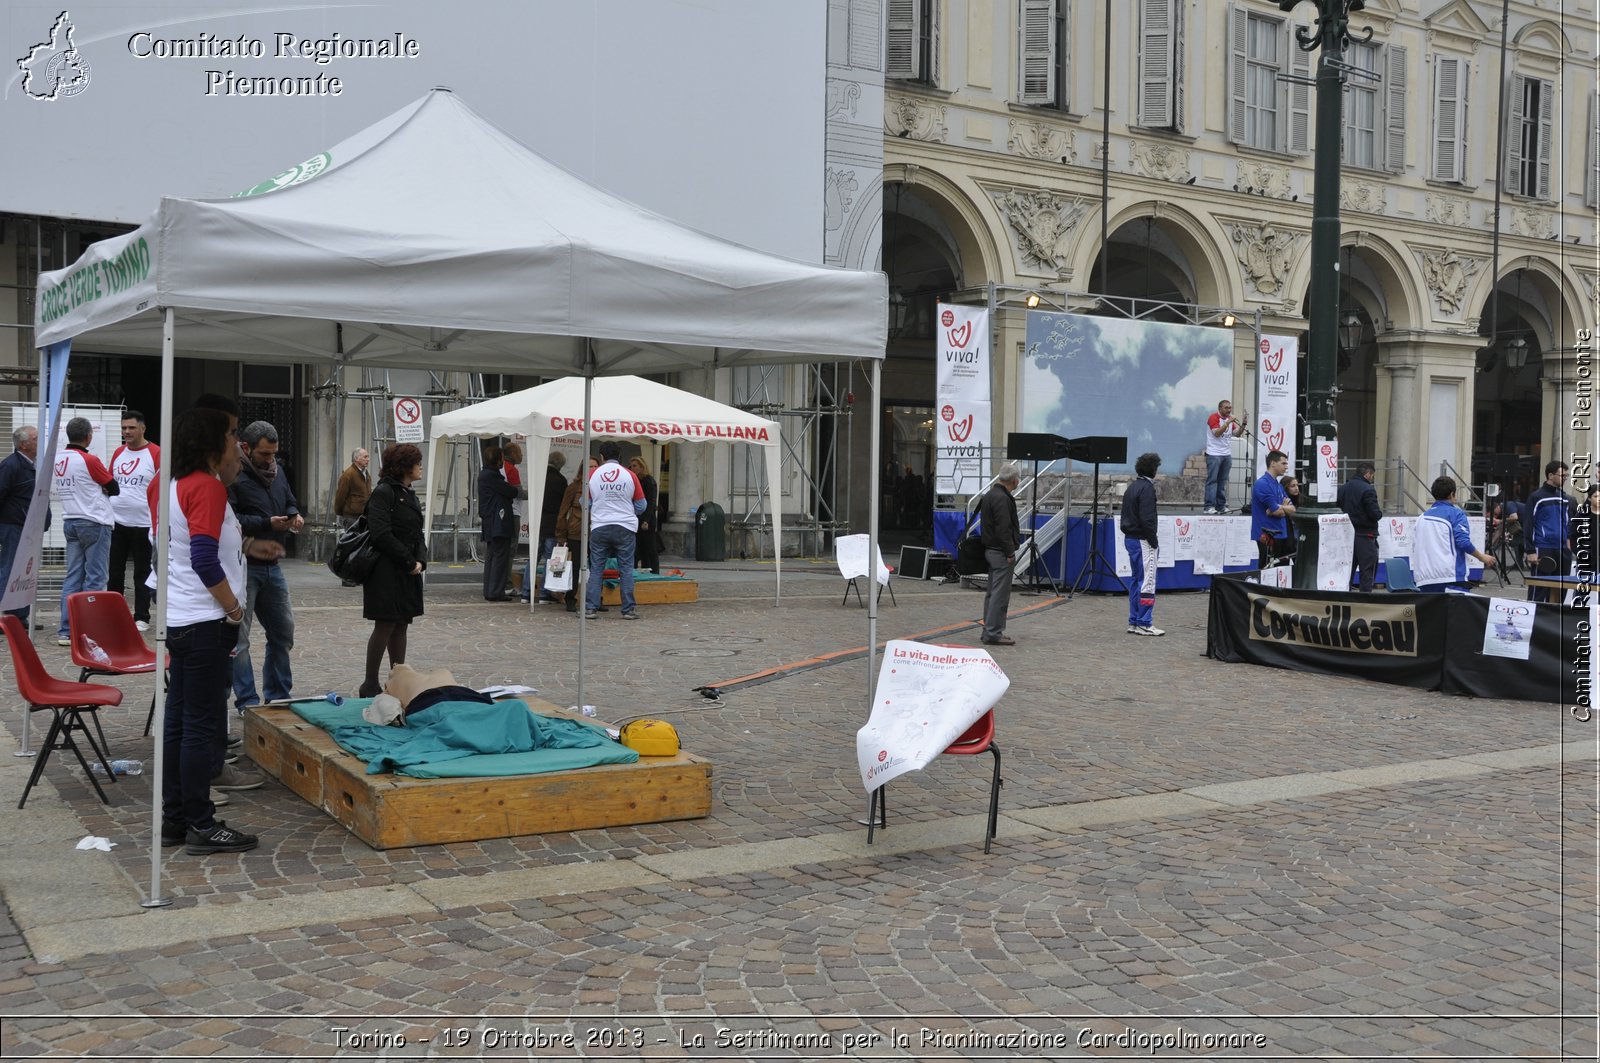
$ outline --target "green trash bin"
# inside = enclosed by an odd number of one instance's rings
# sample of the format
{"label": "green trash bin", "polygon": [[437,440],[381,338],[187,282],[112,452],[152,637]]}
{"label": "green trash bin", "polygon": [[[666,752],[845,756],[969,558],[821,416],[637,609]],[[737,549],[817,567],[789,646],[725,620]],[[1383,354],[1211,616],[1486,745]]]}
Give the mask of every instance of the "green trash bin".
{"label": "green trash bin", "polygon": [[726,524],[724,510],[715,502],[705,502],[695,510],[695,559],[702,562],[721,562],[726,560]]}

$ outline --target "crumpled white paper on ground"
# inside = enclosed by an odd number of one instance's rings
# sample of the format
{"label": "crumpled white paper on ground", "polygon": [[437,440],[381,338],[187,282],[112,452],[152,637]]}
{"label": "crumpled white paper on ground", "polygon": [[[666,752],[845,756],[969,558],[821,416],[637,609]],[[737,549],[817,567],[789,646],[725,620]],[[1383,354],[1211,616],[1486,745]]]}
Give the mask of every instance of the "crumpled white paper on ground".
{"label": "crumpled white paper on ground", "polygon": [[76,850],[96,850],[108,852],[117,844],[103,837],[89,835],[82,838],[76,845]]}

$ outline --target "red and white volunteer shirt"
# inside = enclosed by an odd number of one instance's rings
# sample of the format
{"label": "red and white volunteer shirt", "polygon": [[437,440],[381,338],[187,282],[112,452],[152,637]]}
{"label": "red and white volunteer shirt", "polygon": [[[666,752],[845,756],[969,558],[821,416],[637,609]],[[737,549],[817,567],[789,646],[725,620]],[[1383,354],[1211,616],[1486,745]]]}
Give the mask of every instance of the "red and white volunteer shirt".
{"label": "red and white volunteer shirt", "polygon": [[156,481],[160,463],[160,450],[158,445],[148,443],[144,448],[136,450],[119,446],[111,457],[110,472],[120,485],[120,493],[109,500],[116,524],[128,527],[151,528],[151,510],[149,492]]}
{"label": "red and white volunteer shirt", "polygon": [[110,500],[103,492],[101,485],[112,482],[113,477],[99,458],[80,447],[71,444],[57,456],[53,471],[54,488],[62,502],[63,517],[67,519],[82,519],[109,526],[115,523]]}
{"label": "red and white volunteer shirt", "polygon": [[642,485],[633,472],[614,461],[607,461],[592,474],[589,481],[589,492],[591,503],[591,526],[596,528],[613,525],[622,526],[637,533],[638,516],[633,503],[645,497]]}
{"label": "red and white volunteer shirt", "polygon": [[191,550],[193,535],[208,535],[218,541],[218,558],[230,587],[241,602],[245,599],[246,581],[240,525],[228,501],[226,488],[214,474],[199,469],[172,483],[169,500],[170,543],[167,608],[169,626],[182,626],[224,618],[224,611],[194,571]]}

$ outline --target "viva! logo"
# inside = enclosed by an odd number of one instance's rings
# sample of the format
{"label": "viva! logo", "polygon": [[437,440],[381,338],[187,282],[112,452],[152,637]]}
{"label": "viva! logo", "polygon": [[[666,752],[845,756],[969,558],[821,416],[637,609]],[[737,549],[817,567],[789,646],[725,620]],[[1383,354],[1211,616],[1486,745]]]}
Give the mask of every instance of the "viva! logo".
{"label": "viva! logo", "polygon": [[117,467],[117,472],[125,476],[131,475],[138,468],[139,462],[139,458],[133,458],[120,463]]}
{"label": "viva! logo", "polygon": [[1283,428],[1274,433],[1270,433],[1265,437],[1270,450],[1282,450],[1285,440],[1286,432]]}
{"label": "viva! logo", "polygon": [[55,462],[55,476],[65,476],[68,464],[68,459],[64,457]]}
{"label": "viva! logo", "polygon": [[620,467],[616,467],[602,472],[601,476],[604,482],[613,483],[618,480],[621,471]]}
{"label": "viva! logo", "polygon": [[952,421],[948,426],[948,436],[954,442],[961,443],[967,440],[973,427],[974,419],[973,414],[968,414],[965,418],[959,421]]}
{"label": "viva! logo", "polygon": [[948,337],[952,346],[959,348],[965,348],[972,335],[972,323],[968,320],[959,327],[948,329]]}
{"label": "viva! logo", "polygon": [[1191,524],[1192,523],[1180,517],[1175,519],[1175,524],[1178,536],[1187,536],[1190,532]]}
{"label": "viva! logo", "polygon": [[1266,354],[1265,361],[1265,365],[1268,372],[1277,373],[1281,367],[1284,355],[1283,347],[1279,347]]}

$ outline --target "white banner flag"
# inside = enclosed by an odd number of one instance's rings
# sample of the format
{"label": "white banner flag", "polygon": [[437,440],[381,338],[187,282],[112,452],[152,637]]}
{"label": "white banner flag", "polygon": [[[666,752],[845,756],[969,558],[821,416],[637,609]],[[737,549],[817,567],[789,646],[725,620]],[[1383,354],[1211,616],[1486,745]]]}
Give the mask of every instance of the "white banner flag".
{"label": "white banner flag", "polygon": [[1266,472],[1266,455],[1272,450],[1281,451],[1288,456],[1291,470],[1295,468],[1295,436],[1298,340],[1293,337],[1262,335],[1258,350],[1259,409],[1256,414],[1254,425],[1260,440],[1257,450],[1256,477]]}
{"label": "white banner flag", "polygon": [[990,444],[990,405],[991,401],[989,315],[987,309],[940,303],[936,308],[937,321],[936,338],[937,352],[935,438],[936,453],[935,492],[971,494],[982,490],[990,472],[982,460],[983,448]]}

